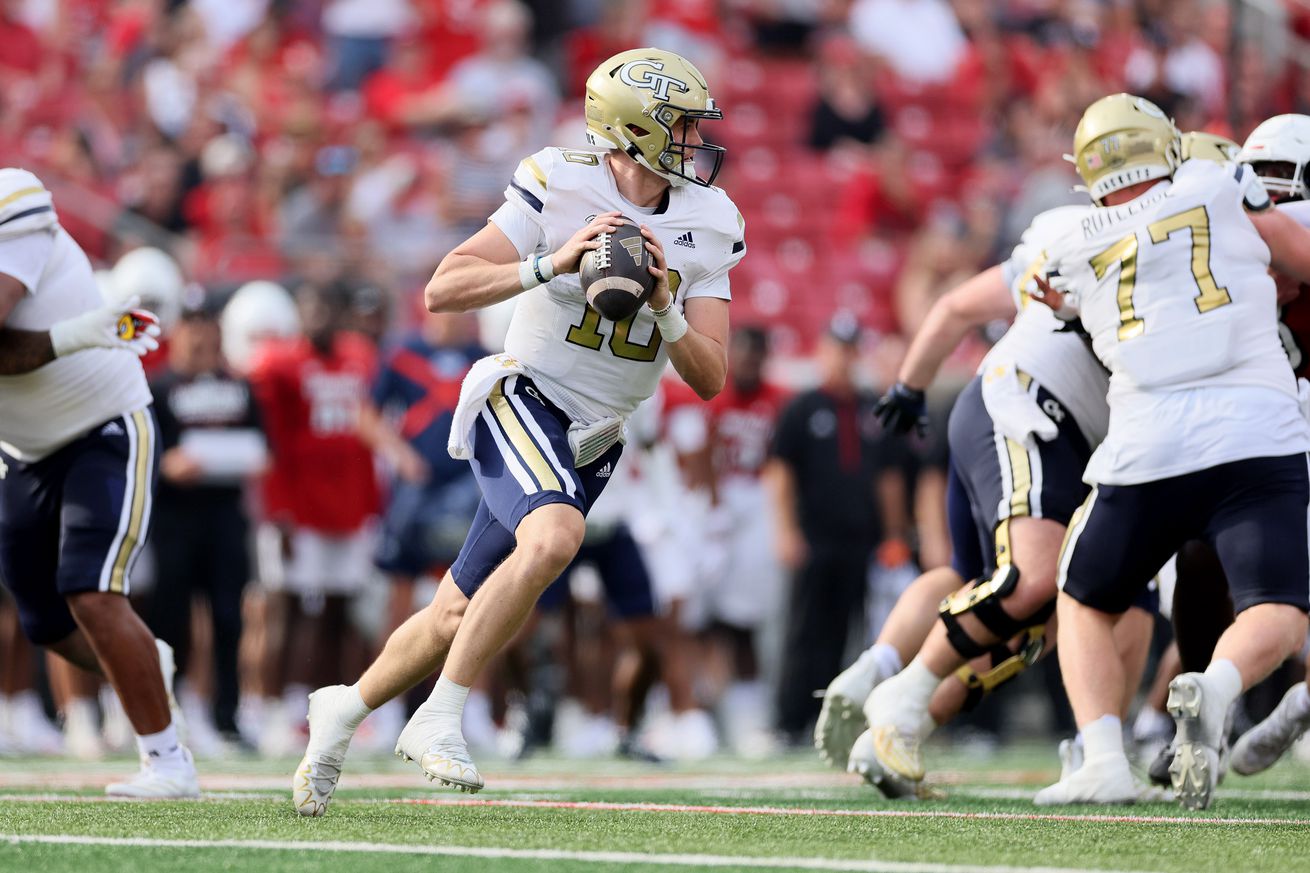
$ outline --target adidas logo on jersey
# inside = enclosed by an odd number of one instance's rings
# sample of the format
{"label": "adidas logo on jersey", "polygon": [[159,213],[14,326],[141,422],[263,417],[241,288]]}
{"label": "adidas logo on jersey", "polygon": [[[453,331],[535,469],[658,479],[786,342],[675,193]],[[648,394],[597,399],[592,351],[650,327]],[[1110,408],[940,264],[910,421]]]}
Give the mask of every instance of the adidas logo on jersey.
{"label": "adidas logo on jersey", "polygon": [[691,231],[689,231],[675,239],[674,244],[694,249],[695,245]]}
{"label": "adidas logo on jersey", "polygon": [[608,462],[595,473],[596,478],[610,478],[612,473],[612,462]]}
{"label": "adidas logo on jersey", "polygon": [[123,436],[125,432],[121,424],[116,420],[108,423],[101,428],[100,435],[109,437],[114,436]]}

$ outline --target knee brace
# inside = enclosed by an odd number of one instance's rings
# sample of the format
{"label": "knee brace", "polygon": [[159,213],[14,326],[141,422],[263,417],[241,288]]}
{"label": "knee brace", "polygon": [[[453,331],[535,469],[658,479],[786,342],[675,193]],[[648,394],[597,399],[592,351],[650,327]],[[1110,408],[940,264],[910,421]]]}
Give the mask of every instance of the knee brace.
{"label": "knee brace", "polygon": [[963,705],[963,711],[973,710],[985,696],[1017,676],[1038,660],[1045,647],[1045,629],[1043,623],[1026,628],[1009,643],[995,645],[986,654],[991,658],[992,666],[981,674],[967,664],[958,669],[954,675],[966,686],[966,695]]}
{"label": "knee brace", "polygon": [[1019,582],[1019,569],[1011,564],[1003,564],[987,579],[977,580],[944,599],[939,608],[942,620],[946,627],[948,640],[960,655],[970,660],[990,653],[999,646],[1004,647],[1005,643],[980,643],[973,639],[961,623],[960,617],[971,613],[994,635],[1005,642],[1030,627],[1043,625],[1054,611],[1054,598],[1030,617],[1014,618],[1004,610],[1003,600],[1014,592]]}

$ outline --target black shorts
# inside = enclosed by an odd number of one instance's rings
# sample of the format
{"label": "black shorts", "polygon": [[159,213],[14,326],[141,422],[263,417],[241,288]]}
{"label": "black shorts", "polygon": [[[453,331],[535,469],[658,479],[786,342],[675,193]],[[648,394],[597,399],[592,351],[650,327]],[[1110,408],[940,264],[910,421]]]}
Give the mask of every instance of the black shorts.
{"label": "black shorts", "polygon": [[570,579],[577,568],[585,564],[593,566],[599,574],[610,614],[618,619],[627,620],[649,617],[656,614],[652,579],[640,549],[626,525],[621,524],[612,531],[593,541],[588,536],[568,570],[545,591],[538,602],[538,607],[548,611],[562,608],[568,599]]}
{"label": "black shorts", "polygon": [[77,592],[100,591],[129,594],[131,569],[147,537],[157,474],[157,428],[153,411],[148,408],[110,420],[37,462],[25,463],[0,455],[5,470],[0,482],[0,572],[15,598],[24,632],[36,644],[51,644],[69,635],[76,626],[64,598]]}
{"label": "black shorts", "polygon": [[1110,613],[1124,612],[1165,563],[1187,540],[1200,539],[1212,544],[1226,573],[1236,612],[1261,603],[1282,603],[1310,610],[1310,469],[1307,454],[1241,460],[1154,482],[1123,486],[1103,485],[1095,487],[1071,524],[1060,559],[1059,582],[1061,590],[1088,606]]}
{"label": "black shorts", "polygon": [[[995,426],[984,405],[980,377],[975,377],[959,395],[949,421],[950,460],[967,492],[985,566],[982,575],[989,575],[1008,555],[1007,520],[1017,517],[1047,518],[1066,526],[1090,490],[1081,478],[1092,453],[1077,423],[1061,402],[1039,385],[1036,398],[1058,424],[1058,435],[1050,441],[1039,441],[1030,449],[1004,436]],[[965,551],[956,543],[957,552]]]}

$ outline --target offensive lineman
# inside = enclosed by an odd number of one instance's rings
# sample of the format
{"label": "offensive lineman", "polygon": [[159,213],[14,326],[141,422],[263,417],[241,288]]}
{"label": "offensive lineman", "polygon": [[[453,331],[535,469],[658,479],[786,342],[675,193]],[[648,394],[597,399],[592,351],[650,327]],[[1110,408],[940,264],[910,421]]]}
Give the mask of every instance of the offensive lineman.
{"label": "offensive lineman", "polygon": [[[815,744],[830,762],[860,773],[888,794],[910,793],[923,775],[918,746],[930,731],[1011,679],[1052,647],[1045,625],[1055,603],[1056,558],[1070,517],[1089,491],[1081,477],[1092,450],[1101,442],[1108,424],[1107,375],[1081,337],[1067,330],[1046,306],[1030,306],[1031,279],[1045,265],[1046,247],[1077,226],[1091,205],[1059,207],[1036,216],[1008,261],[963,283],[938,301],[907,353],[898,381],[881,404],[885,422],[905,433],[922,417],[923,390],[945,359],[969,330],[999,318],[1016,317],[1012,326],[989,353],[976,376],[957,401],[950,420],[951,478],[960,485],[969,505],[952,515],[953,567],[929,571],[901,598],[874,646],[829,686]],[[1139,675],[1145,664],[1153,622],[1151,597],[1144,597],[1116,633],[1117,651],[1130,675]],[[1184,156],[1220,161],[1231,157],[1218,137],[1191,132],[1183,137]],[[854,731],[865,723],[857,713],[862,701],[872,727],[846,762]],[[910,668],[889,679],[911,655]],[[1062,744],[1062,758],[1073,749]]]}
{"label": "offensive lineman", "polygon": [[[1303,226],[1310,227],[1310,192],[1306,188],[1305,175],[1310,159],[1310,115],[1278,115],[1263,122],[1254,129],[1242,147],[1237,159],[1252,166],[1280,211],[1286,212]],[[1233,770],[1246,776],[1268,769],[1310,726],[1310,693],[1305,682],[1294,683],[1268,717],[1245,733],[1233,746],[1230,764]],[[1282,338],[1304,399],[1310,391],[1305,378],[1310,372],[1306,351],[1310,346],[1310,294],[1301,283],[1279,281]],[[1201,627],[1204,644],[1208,646],[1232,617],[1225,602],[1180,603],[1175,621],[1186,621]]]}
{"label": "offensive lineman", "polygon": [[[293,781],[293,804],[302,815],[322,815],[334,790],[352,733],[368,713],[442,666],[436,688],[399,735],[397,754],[418,764],[428,778],[474,793],[484,785],[460,731],[464,700],[481,670],[525,621],[540,593],[571,563],[582,541],[585,512],[604,487],[621,451],[624,420],[656,387],[667,360],[702,399],[715,397],[725,383],[730,269],[745,255],[742,218],[724,191],[713,187],[725,150],[702,141],[699,121],[722,118],[698,69],[677,54],[649,48],[624,52],[605,61],[587,81],[585,108],[591,150],[547,148],[522,161],[489,224],[445,257],[426,289],[426,303],[432,312],[479,309],[521,294],[506,341],[506,353],[481,360],[466,378],[452,429],[451,454],[470,458],[484,497],[464,547],[430,605],[400,627],[356,685],[324,688],[311,695],[309,747]],[[583,252],[600,247],[599,235],[620,227],[623,215],[640,221],[657,286],[647,305],[624,321],[610,323],[586,305],[576,274]],[[660,238],[686,240],[665,253]]]}
{"label": "offensive lineman", "polygon": [[1239,694],[1297,650],[1306,636],[1310,561],[1306,522],[1310,499],[1310,427],[1300,412],[1295,381],[1280,342],[1270,267],[1302,280],[1310,275],[1310,233],[1274,209],[1256,174],[1246,165],[1191,160],[1179,166],[1179,133],[1160,109],[1143,99],[1122,93],[1101,99],[1087,109],[1074,136],[1076,167],[1097,205],[1077,230],[1048,249],[1051,281],[1040,298],[1065,319],[1080,318],[1097,356],[1110,371],[1110,429],[1085,471],[1093,490],[1070,525],[1059,563],[1060,664],[1085,748],[1085,766],[1036,795],[1037,804],[1132,802],[1139,793],[1123,749],[1119,712],[1125,681],[1122,664],[1109,657],[1116,622],[1162,565],[1188,539],[1204,539],[1214,546],[1229,578],[1238,619],[1223,635],[1205,672],[1182,674],[1171,682],[1167,706],[1179,731],[1170,772],[1177,797],[1189,809],[1208,806],[1218,773],[1220,736],[1227,710]]}
{"label": "offensive lineman", "polygon": [[132,780],[107,786],[108,795],[135,797],[196,797],[199,793],[192,756],[177,738],[161,663],[171,675],[171,651],[157,643],[128,601],[132,566],[146,538],[156,480],[158,435],[149,391],[138,356],[157,348],[158,322],[152,313],[135,309],[136,299],[105,305],[85,254],[59,224],[50,194],[35,175],[20,169],[0,169],[0,571],[17,602],[25,635],[78,666],[104,676],[115,689],[135,730],[143,768]]}

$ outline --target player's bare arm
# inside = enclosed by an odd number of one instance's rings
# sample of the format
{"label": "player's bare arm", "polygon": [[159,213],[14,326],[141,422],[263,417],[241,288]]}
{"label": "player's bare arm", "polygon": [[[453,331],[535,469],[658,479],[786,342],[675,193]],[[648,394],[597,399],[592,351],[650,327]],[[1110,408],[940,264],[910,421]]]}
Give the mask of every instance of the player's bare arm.
{"label": "player's bare arm", "polygon": [[[728,301],[717,298],[698,297],[687,300],[685,308],[688,330],[681,338],[668,344],[669,357],[676,371],[702,400],[710,400],[720,392],[725,384],[727,371],[727,355],[726,348],[729,322]],[[673,305],[663,248],[648,226],[642,225],[641,230],[654,263],[648,268],[658,282],[647,305],[657,314]]]}
{"label": "player's bare arm", "polygon": [[[489,224],[450,252],[441,262],[425,289],[425,303],[430,312],[464,312],[479,309],[510,299],[525,290],[520,273],[520,259],[516,248],[504,232],[493,223]],[[555,276],[577,272],[584,252],[600,247],[599,235],[616,229],[621,225],[618,212],[605,212],[574,234],[560,249],[550,256]]]}
{"label": "player's bare arm", "polygon": [[25,293],[24,285],[14,277],[0,273],[0,375],[16,375],[33,371],[56,359],[49,331],[31,331],[15,329],[4,325],[10,314]]}
{"label": "player's bare arm", "polygon": [[1301,282],[1310,282],[1310,231],[1284,212],[1276,209],[1267,209],[1262,212],[1249,213],[1249,217],[1271,252],[1271,266],[1276,272]]}
{"label": "player's bare arm", "polygon": [[996,265],[970,278],[949,291],[935,302],[911,343],[898,374],[898,380],[909,387],[922,390],[930,385],[942,363],[954,350],[969,331],[994,320],[1013,317],[1016,311],[1013,299],[1004,282],[1001,265]]}

